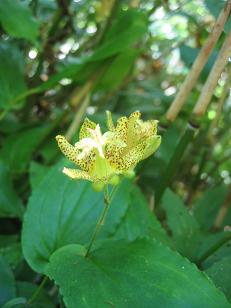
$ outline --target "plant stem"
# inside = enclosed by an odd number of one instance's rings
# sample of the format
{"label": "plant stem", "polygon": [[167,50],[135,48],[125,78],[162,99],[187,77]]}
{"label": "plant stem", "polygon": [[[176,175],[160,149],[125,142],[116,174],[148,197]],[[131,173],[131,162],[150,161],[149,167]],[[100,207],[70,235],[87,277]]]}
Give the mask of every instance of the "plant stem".
{"label": "plant stem", "polygon": [[184,134],[177,145],[175,150],[169,162],[165,172],[156,190],[155,197],[155,207],[158,206],[159,202],[160,202],[162,197],[165,190],[168,186],[172,179],[175,173],[185,151],[187,147],[194,137],[195,134],[199,127],[193,124],[189,123],[186,129]]}
{"label": "plant stem", "polygon": [[45,284],[47,282],[48,278],[49,277],[45,276],[44,277],[40,284],[36,290],[32,295],[30,299],[28,300],[28,304],[30,304],[36,299],[39,294],[41,290]]}
{"label": "plant stem", "polygon": [[108,189],[108,185],[107,184],[104,190],[104,208],[102,213],[97,223],[88,247],[85,257],[88,257],[93,244],[101,228],[104,224],[105,219],[107,215],[108,211],[110,207],[111,200],[110,198]]}

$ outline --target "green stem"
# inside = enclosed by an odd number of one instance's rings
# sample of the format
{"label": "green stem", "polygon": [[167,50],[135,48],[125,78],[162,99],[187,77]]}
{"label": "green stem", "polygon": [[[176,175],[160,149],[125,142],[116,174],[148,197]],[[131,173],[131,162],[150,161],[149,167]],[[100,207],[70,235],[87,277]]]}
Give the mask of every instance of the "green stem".
{"label": "green stem", "polygon": [[36,290],[32,295],[30,299],[28,300],[28,304],[30,304],[36,299],[39,294],[41,290],[47,281],[48,279],[47,275],[46,277],[45,275],[42,281]]}
{"label": "green stem", "polygon": [[108,211],[109,210],[111,201],[109,196],[108,185],[107,185],[104,190],[104,208],[102,213],[97,223],[88,247],[85,257],[88,257],[93,244],[101,228],[104,224],[105,219],[107,215]]}
{"label": "green stem", "polygon": [[185,132],[183,136],[180,140],[169,162],[164,175],[157,188],[156,192],[155,201],[155,205],[158,206],[159,202],[160,202],[164,192],[166,188],[167,188],[175,173],[183,155],[187,147],[193,138],[198,128],[198,127],[193,125],[189,122]]}

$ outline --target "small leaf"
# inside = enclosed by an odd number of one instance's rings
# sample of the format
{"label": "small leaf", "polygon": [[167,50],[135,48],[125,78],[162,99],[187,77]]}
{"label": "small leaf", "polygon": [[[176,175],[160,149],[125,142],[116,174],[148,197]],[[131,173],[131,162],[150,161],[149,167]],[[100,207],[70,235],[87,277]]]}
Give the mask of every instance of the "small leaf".
{"label": "small leaf", "polygon": [[220,307],[224,308],[230,306],[225,297],[220,291],[216,289],[210,280],[191,263],[176,253],[154,241],[141,240],[131,243],[124,241],[107,241],[98,249],[92,252],[90,256],[87,258],[79,254],[79,246],[75,245],[70,245],[63,247],[58,250],[51,256],[49,264],[46,269],[46,273],[50,278],[54,279],[56,284],[60,287],[60,291],[63,296],[66,306],[70,308],[81,307],[133,307],[153,307],[157,308],[170,307],[188,307],[192,308],[205,307]]}

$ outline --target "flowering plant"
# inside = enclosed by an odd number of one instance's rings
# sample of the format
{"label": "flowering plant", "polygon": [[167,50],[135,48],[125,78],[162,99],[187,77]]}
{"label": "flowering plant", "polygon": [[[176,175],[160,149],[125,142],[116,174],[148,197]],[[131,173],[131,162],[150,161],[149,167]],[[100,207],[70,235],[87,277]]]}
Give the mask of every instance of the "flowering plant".
{"label": "flowering plant", "polygon": [[126,175],[132,172],[137,163],[153,154],[159,146],[162,138],[157,133],[157,127],[158,121],[155,120],[145,121],[140,120],[141,115],[139,111],[134,112],[128,117],[123,116],[118,119],[115,127],[112,118],[111,113],[107,110],[107,120],[108,132],[102,133],[99,125],[86,118],[80,130],[79,141],[73,146],[66,140],[64,136],[58,135],[56,139],[61,150],[68,159],[80,167],[80,169],[72,169],[64,167],[63,172],[68,176],[74,179],[83,179],[88,180],[97,184],[101,184],[102,187],[107,184],[114,184],[118,182],[118,175],[122,174]]}

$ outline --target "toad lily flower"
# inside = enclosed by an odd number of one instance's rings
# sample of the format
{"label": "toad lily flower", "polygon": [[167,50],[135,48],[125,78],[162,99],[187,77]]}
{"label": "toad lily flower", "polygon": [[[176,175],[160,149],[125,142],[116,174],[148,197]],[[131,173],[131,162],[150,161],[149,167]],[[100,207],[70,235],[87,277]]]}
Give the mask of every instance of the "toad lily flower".
{"label": "toad lily flower", "polygon": [[107,121],[109,130],[112,132],[110,142],[107,143],[105,149],[105,157],[109,161],[111,166],[122,173],[132,170],[136,166],[138,162],[145,159],[151,155],[156,151],[159,146],[161,141],[161,137],[157,133],[157,127],[158,121],[154,120],[146,121],[145,122],[140,119],[141,115],[139,111],[134,112],[128,117],[122,117],[118,119],[116,127],[115,128],[111,116],[111,114],[108,110],[107,115]]}
{"label": "toad lily flower", "polygon": [[130,118],[124,117],[119,118],[115,127],[112,120],[111,113],[107,111],[107,123],[109,131],[103,134],[102,133],[99,125],[86,118],[80,130],[79,141],[73,146],[62,136],[58,135],[56,139],[61,150],[68,159],[80,167],[80,169],[74,169],[64,168],[63,171],[66,175],[74,179],[84,179],[95,183],[99,183],[103,185],[116,182],[119,174],[129,174],[134,168],[138,162],[153,154],[160,145],[161,139],[157,134],[157,121],[147,121],[145,122],[140,119],[140,112],[131,113]]}

